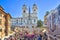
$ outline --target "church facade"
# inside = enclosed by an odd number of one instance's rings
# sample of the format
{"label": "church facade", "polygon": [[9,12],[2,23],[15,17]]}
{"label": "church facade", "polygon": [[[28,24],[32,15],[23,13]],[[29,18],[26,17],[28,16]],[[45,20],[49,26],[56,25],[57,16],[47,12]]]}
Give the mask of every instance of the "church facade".
{"label": "church facade", "polygon": [[37,13],[37,9],[38,9],[36,4],[33,4],[32,10],[32,14],[30,8],[31,7],[27,8],[28,7],[24,4],[22,8],[22,17],[16,18],[12,18],[11,21],[11,27],[26,27],[30,28],[38,26],[37,25],[37,19],[38,21]]}

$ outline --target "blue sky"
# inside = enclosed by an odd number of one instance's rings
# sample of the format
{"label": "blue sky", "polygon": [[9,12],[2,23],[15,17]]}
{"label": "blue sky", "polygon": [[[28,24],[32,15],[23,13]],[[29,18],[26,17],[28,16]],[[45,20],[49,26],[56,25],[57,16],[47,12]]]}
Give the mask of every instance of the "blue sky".
{"label": "blue sky", "polygon": [[38,8],[38,19],[44,20],[44,16],[46,13],[46,11],[49,11],[55,8],[60,4],[60,0],[0,0],[0,4],[4,9],[6,12],[10,13],[12,17],[21,17],[22,15],[22,5],[25,3],[27,6],[28,8],[30,6],[32,12],[32,7],[35,2]]}

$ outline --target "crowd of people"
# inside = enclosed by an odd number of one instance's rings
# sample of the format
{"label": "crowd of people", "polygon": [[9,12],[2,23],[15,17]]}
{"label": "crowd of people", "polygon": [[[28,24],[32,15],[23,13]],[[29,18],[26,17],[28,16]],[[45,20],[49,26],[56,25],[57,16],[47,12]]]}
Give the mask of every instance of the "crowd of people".
{"label": "crowd of people", "polygon": [[9,36],[10,37],[3,39],[6,40],[48,40],[48,37],[45,31],[44,33],[41,31],[38,32],[37,30],[34,30],[31,32],[27,30],[23,30],[23,31],[18,30],[18,32],[14,31],[16,32],[14,34]]}

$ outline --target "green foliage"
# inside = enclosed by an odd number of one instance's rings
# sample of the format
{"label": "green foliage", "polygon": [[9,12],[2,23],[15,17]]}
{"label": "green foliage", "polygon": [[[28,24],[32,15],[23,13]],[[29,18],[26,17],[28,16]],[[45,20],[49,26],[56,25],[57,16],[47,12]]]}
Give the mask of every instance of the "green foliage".
{"label": "green foliage", "polygon": [[47,11],[45,16],[47,16],[49,13],[49,11]]}
{"label": "green foliage", "polygon": [[42,27],[43,25],[43,21],[42,20],[38,20],[37,25],[37,27]]}

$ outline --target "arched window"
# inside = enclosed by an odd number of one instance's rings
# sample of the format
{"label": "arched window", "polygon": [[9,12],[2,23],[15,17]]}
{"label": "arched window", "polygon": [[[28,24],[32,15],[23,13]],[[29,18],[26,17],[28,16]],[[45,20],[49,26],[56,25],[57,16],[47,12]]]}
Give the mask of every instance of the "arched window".
{"label": "arched window", "polygon": [[25,11],[24,9],[23,13],[27,12]]}
{"label": "arched window", "polygon": [[36,11],[36,9],[33,10]]}

